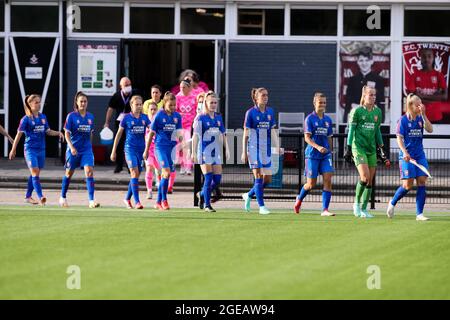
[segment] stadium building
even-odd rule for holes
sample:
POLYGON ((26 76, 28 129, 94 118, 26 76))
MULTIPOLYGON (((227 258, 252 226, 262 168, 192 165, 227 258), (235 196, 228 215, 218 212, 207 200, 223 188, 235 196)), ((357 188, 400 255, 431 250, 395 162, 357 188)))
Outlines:
MULTIPOLYGON (((443 73, 448 89, 450 44, 450 4, 448 0, 421 1, 378 1, 375 7, 371 1, 302 1, 298 0, 270 1, 221 0, 203 1, 148 1, 144 0, 116 1, 31 1, 5 0, 0 6, 0 57, 3 76, 0 91, 0 121, 10 133, 14 133, 23 114, 22 102, 24 95, 33 92, 42 93, 43 108, 53 129, 61 130, 66 114, 72 110, 73 96, 77 90, 83 90, 90 96, 89 109, 95 115, 98 132, 102 127, 109 98, 117 90, 120 77, 127 74, 133 82, 133 86, 147 96, 151 85, 157 83, 167 90, 177 83, 178 74, 185 68, 195 69, 203 80, 220 95, 222 109, 228 129, 242 127, 244 110, 251 104, 250 91, 253 86, 264 86, 270 90, 270 103, 279 112, 308 113, 312 108, 312 97, 315 91, 321 91, 328 96, 328 112, 334 114, 339 132, 344 132, 347 112, 353 102, 350 97, 359 95, 358 83, 365 81, 379 89, 378 103, 384 111, 384 132, 394 132, 396 122, 402 112, 402 101, 408 90, 407 82, 420 67, 420 49, 431 48, 435 57, 434 68, 443 73)), ((443 113, 436 118, 435 134, 450 133, 450 114, 443 113)), ((48 140, 47 156, 57 156, 60 152, 56 139, 48 140)), ((4 157, 9 152, 5 137, 0 144, 4 157)))

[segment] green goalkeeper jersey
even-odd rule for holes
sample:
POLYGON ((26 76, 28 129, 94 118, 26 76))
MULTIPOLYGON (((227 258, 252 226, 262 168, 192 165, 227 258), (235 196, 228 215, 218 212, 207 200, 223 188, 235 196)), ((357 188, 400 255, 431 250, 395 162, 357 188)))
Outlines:
POLYGON ((376 145, 383 145, 380 128, 382 116, 381 109, 376 106, 369 112, 365 106, 359 106, 351 111, 349 118, 349 124, 354 132, 353 142, 351 140, 352 149, 368 154, 372 154, 376 152, 376 145))

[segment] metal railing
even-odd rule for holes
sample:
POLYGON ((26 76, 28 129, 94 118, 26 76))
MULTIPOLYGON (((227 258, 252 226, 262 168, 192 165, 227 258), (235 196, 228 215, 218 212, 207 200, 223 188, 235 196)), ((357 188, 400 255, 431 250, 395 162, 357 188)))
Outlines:
MULTIPOLYGON (((273 183, 265 188, 265 199, 269 201, 294 201, 302 186, 306 181, 304 174, 304 155, 305 143, 303 134, 280 134, 281 147, 286 150, 280 161, 281 171, 273 176, 273 183)), ((427 182, 427 203, 434 204, 450 204, 450 135, 424 135, 424 149, 433 178, 427 182), (428 139, 439 139, 439 148, 426 147, 428 139)), ((333 134, 333 165, 335 172, 332 179, 333 191, 332 202, 350 203, 354 201, 355 188, 359 177, 356 167, 344 161, 343 156, 347 134, 333 134)), ((374 179, 371 203, 371 208, 374 209, 376 203, 387 203, 393 196, 397 188, 401 185, 398 156, 399 147, 390 147, 391 139, 396 139, 395 134, 383 135, 386 150, 391 163, 391 168, 387 168, 380 162, 374 179)), ((234 200, 241 199, 241 194, 248 191, 253 186, 253 175, 247 164, 235 164, 240 162, 240 152, 236 152, 235 147, 234 158, 223 166, 221 189, 223 196, 222 200, 234 200)), ((198 205, 195 195, 201 188, 203 182, 200 166, 196 163, 194 178, 194 206, 198 205)), ((308 196, 308 201, 321 202, 322 179, 319 175, 316 186, 308 196)), ((401 201, 411 203, 415 202, 415 188, 401 201)), ((234 146, 238 146, 241 142, 241 137, 229 137, 229 139, 235 139, 234 146)))

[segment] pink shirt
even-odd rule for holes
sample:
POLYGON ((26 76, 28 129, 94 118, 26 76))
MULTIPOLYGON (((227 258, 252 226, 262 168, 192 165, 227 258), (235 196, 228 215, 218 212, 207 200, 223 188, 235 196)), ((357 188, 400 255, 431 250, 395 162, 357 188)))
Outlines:
POLYGON ((192 95, 184 96, 181 92, 176 95, 176 111, 181 115, 182 119, 182 127, 189 130, 191 129, 194 119, 196 116, 196 96, 192 95))

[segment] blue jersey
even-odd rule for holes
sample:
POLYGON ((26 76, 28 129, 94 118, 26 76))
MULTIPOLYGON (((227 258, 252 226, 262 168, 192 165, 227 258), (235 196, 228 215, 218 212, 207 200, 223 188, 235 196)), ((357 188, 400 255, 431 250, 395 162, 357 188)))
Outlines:
POLYGON ((78 112, 72 112, 68 114, 65 122, 64 129, 70 133, 70 138, 76 150, 80 153, 92 151, 91 134, 94 129, 94 117, 91 113, 87 113, 84 117, 78 112))
POLYGON ((248 150, 254 149, 259 150, 261 146, 259 145, 261 144, 267 148, 267 155, 270 156, 271 152, 271 129, 275 127, 276 125, 274 110, 267 106, 265 112, 261 112, 257 106, 254 106, 247 111, 245 117, 244 127, 250 129, 248 144, 248 150))
POLYGON ((155 148, 160 149, 172 149, 177 144, 176 133, 177 131, 182 129, 182 122, 181 116, 178 112, 174 112, 169 116, 165 110, 160 110, 156 115, 151 125, 150 129, 155 132, 156 136, 155 144, 155 148))
POLYGON ((219 143, 219 139, 220 135, 225 133, 225 129, 222 117, 220 114, 215 113, 212 119, 209 114, 201 114, 194 122, 194 133, 198 135, 201 143, 198 144, 198 151, 200 152, 206 150, 207 148, 210 150, 221 150, 221 146, 219 143))
POLYGON ((120 123, 120 127, 124 129, 126 134, 125 147, 125 151, 130 150, 144 151, 145 147, 145 136, 146 130, 150 125, 150 121, 147 115, 141 113, 139 118, 134 117, 132 113, 127 113, 124 117, 120 123))
POLYGON ((25 150, 45 150, 45 146, 46 140, 45 141, 46 132, 50 129, 48 123, 47 119, 45 115, 40 112, 37 117, 31 116, 24 116, 21 120, 17 131, 23 132, 25 135, 25 142, 24 144, 25 150))
MULTIPOLYGON (((305 120, 304 131, 306 133, 310 133, 312 141, 330 151, 330 146, 327 139, 333 135, 332 127, 332 122, 331 118, 324 114, 322 119, 318 116, 316 112, 314 111, 307 116, 305 120)), ((323 154, 308 144, 305 150, 305 158, 314 159, 322 159, 326 158, 330 156, 330 152, 323 154)))
MULTIPOLYGON (((396 132, 397 136, 403 137, 404 142, 406 149, 410 155, 414 159, 418 159, 425 158, 425 154, 423 148, 423 133, 424 121, 422 116, 418 116, 413 120, 408 118, 408 114, 404 114, 399 120, 397 124, 397 128, 396 132)), ((403 153, 400 148, 399 155, 399 159, 403 158, 403 153)))

